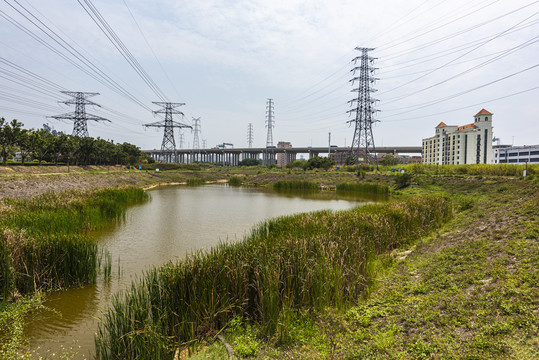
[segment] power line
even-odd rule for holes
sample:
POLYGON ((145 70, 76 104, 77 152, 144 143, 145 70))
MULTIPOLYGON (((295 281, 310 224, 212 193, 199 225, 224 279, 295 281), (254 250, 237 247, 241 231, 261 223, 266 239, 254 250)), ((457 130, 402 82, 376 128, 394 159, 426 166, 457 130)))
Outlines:
POLYGON ((145 42, 151 51, 165 76, 170 84, 174 90, 177 96, 180 97, 180 96, 176 88, 169 75, 158 58, 155 52, 150 44, 148 40, 134 16, 134 15, 131 10, 126 1, 127 0, 123 0, 123 2, 127 9, 130 15, 137 27, 145 42))
POLYGON ((93 63, 84 55, 77 50, 49 27, 23 6, 15 1, 29 16, 28 16, 11 4, 8 5, 47 36, 64 50, 89 69, 89 71, 79 64, 51 45, 12 17, 0 10, 0 16, 1 16, 16 27, 53 52, 83 72, 114 91, 136 103, 150 112, 151 109, 125 89, 93 63), (31 16, 35 21, 28 17, 31 16))
POLYGON ((415 120, 423 118, 427 118, 453 112, 458 111, 469 108, 480 106, 486 103, 501 100, 539 89, 539 85, 535 87, 531 88, 510 94, 495 98, 487 100, 482 101, 474 104, 456 108, 450 110, 444 111, 437 111, 436 113, 408 118, 401 119, 395 120, 387 120, 383 119, 384 123, 387 122, 397 122, 404 121, 415 120))
POLYGON ((157 85, 132 54, 98 10, 93 4, 91 0, 83 0, 86 6, 79 0, 78 1, 79 3, 94 22, 118 51, 141 78, 160 99, 164 101, 167 100, 166 96, 157 85))
MULTIPOLYGON (((444 68, 450 64, 474 51, 490 42, 494 40, 521 23, 538 14, 539 12, 536 12, 525 19, 505 30, 489 38, 485 41, 474 47, 470 50, 463 54, 424 74, 416 78, 398 86, 392 89, 385 91, 383 94, 390 92, 403 87, 423 78, 439 70, 444 68)), ((401 100, 422 92, 431 88, 436 85, 430 86, 407 94, 393 99, 389 99, 389 103, 395 101, 401 100)))

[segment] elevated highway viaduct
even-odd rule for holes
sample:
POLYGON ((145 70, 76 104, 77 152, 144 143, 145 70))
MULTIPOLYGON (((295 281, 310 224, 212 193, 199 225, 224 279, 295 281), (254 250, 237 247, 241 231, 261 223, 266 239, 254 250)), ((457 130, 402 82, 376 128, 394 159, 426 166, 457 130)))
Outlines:
MULTIPOLYGON (((143 152, 157 162, 174 163, 187 163, 204 162, 221 164, 233 166, 237 166, 241 160, 251 158, 262 160, 262 164, 269 164, 274 163, 278 154, 284 154, 284 162, 287 163, 297 159, 298 154, 307 154, 309 158, 323 154, 328 154, 328 147, 296 147, 284 148, 269 147, 265 148, 222 148, 200 149, 181 149, 165 151, 159 150, 143 150, 143 152)), ((386 147, 376 147, 376 153, 383 154, 421 154, 422 149, 421 146, 386 146, 386 147)), ((330 147, 331 154, 346 154, 350 152, 350 147, 330 147)))

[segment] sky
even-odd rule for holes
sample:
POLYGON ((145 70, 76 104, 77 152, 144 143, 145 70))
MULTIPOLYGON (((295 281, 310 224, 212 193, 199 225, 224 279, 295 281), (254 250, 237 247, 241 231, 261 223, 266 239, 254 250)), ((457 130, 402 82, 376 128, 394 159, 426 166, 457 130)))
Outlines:
MULTIPOLYGON (((47 117, 74 111, 74 106, 60 103, 69 99, 62 91, 100 93, 89 99, 100 106, 87 106, 86 112, 111 120, 107 122, 89 122, 89 136, 136 144, 142 149, 160 149, 163 136, 163 128, 144 128, 144 124, 162 121, 162 115, 151 113, 162 108, 152 102, 186 103, 178 108, 185 116, 174 115, 174 120, 190 126, 199 117, 201 122, 200 145, 209 148, 225 142, 240 148, 248 147, 247 126, 253 125, 253 147, 265 147, 267 142, 266 109, 268 98, 274 105, 273 145, 286 140, 294 146, 327 146, 331 135, 331 145, 351 146, 355 125, 349 122, 349 101, 356 97, 352 80, 353 59, 361 53, 355 47, 372 48, 373 87, 372 98, 377 100, 373 135, 376 146, 420 146, 422 139, 434 135, 434 128, 442 121, 449 125, 463 125, 473 122, 473 116, 483 108, 493 113, 494 136, 503 144, 526 145, 539 144, 539 1, 521 0, 379 0, 374 2, 353 0, 228 0, 183 1, 179 0, 4 0, 0 5, 0 117, 20 120, 28 128, 41 128, 44 123, 71 135, 74 122, 47 117), (102 31, 98 15, 112 32, 102 31)), ((183 149, 192 147, 195 134, 189 129, 183 129, 183 149)), ((176 146, 180 147, 179 129, 175 129, 176 146)))

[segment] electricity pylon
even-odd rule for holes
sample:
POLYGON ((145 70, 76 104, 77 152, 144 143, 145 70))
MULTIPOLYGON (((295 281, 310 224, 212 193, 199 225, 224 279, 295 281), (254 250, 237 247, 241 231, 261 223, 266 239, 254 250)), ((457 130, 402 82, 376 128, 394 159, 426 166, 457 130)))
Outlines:
POLYGON ((75 112, 68 113, 54 116, 50 116, 50 118, 72 120, 74 121, 73 136, 85 137, 89 137, 87 121, 106 121, 110 122, 110 120, 94 115, 86 113, 85 105, 101 106, 87 99, 94 96, 99 95, 99 93, 82 92, 60 91, 63 93, 74 98, 60 102, 69 105, 75 105, 75 112))
POLYGON ((182 149, 184 148, 184 134, 180 129, 179 136, 179 142, 180 140, 179 148, 182 149))
POLYGON ((144 124, 145 127, 149 127, 164 128, 164 134, 161 149, 161 160, 166 159, 170 162, 177 162, 177 155, 174 134, 174 128, 192 128, 191 126, 179 122, 173 121, 172 116, 174 114, 185 115, 180 111, 174 108, 185 105, 184 103, 156 102, 152 102, 155 104, 163 107, 164 108, 153 112, 155 114, 165 114, 165 120, 152 123, 144 124))
POLYGON ((248 125, 247 133, 248 147, 251 148, 252 148, 254 138, 253 129, 253 125, 254 124, 250 123, 248 125))
POLYGON ((200 147, 199 137, 201 129, 200 128, 201 122, 200 117, 198 118, 192 118, 193 122, 193 131, 194 135, 193 140, 193 149, 199 149, 200 147))
POLYGON ((271 99, 267 99, 266 112, 266 121, 265 121, 267 129, 268 129, 267 134, 267 138, 266 147, 274 146, 273 145, 273 137, 272 130, 274 127, 274 107, 273 100, 271 99))
POLYGON ((378 121, 372 116, 378 111, 373 107, 377 100, 371 97, 371 92, 377 91, 370 86, 378 79, 372 76, 376 68, 371 66, 375 58, 369 57, 368 52, 375 49, 370 48, 363 48, 357 47, 355 50, 361 51, 361 55, 353 59, 354 67, 351 71, 354 77, 349 82, 353 84, 358 81, 358 87, 350 91, 356 93, 356 97, 348 102, 354 108, 348 111, 349 117, 353 112, 356 117, 347 123, 355 123, 355 129, 351 147, 351 152, 356 158, 356 165, 360 155, 364 155, 364 162, 369 163, 377 163, 375 151, 375 147, 372 130, 372 124, 378 121), (359 70, 359 76, 355 75, 359 70), (359 66, 356 65, 360 62, 359 66))

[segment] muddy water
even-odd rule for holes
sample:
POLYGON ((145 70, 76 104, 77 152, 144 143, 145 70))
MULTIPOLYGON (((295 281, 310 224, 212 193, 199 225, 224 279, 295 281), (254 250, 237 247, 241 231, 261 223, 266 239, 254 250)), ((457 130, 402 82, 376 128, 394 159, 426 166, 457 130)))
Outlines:
POLYGON ((209 185, 198 187, 165 187, 150 191, 151 201, 128 208, 126 219, 95 235, 101 246, 112 254, 112 279, 108 281, 99 280, 95 285, 56 293, 49 297, 45 305, 53 310, 34 315, 34 319, 27 329, 33 352, 49 358, 59 358, 66 353, 78 359, 90 358, 94 348, 94 335, 101 312, 105 310, 111 297, 126 287, 131 281, 151 267, 183 258, 189 252, 206 249, 222 241, 240 241, 254 225, 266 219, 287 214, 325 209, 347 209, 359 205, 358 199, 341 199, 334 193, 308 196, 286 195, 246 188, 237 188, 224 185, 209 185))

